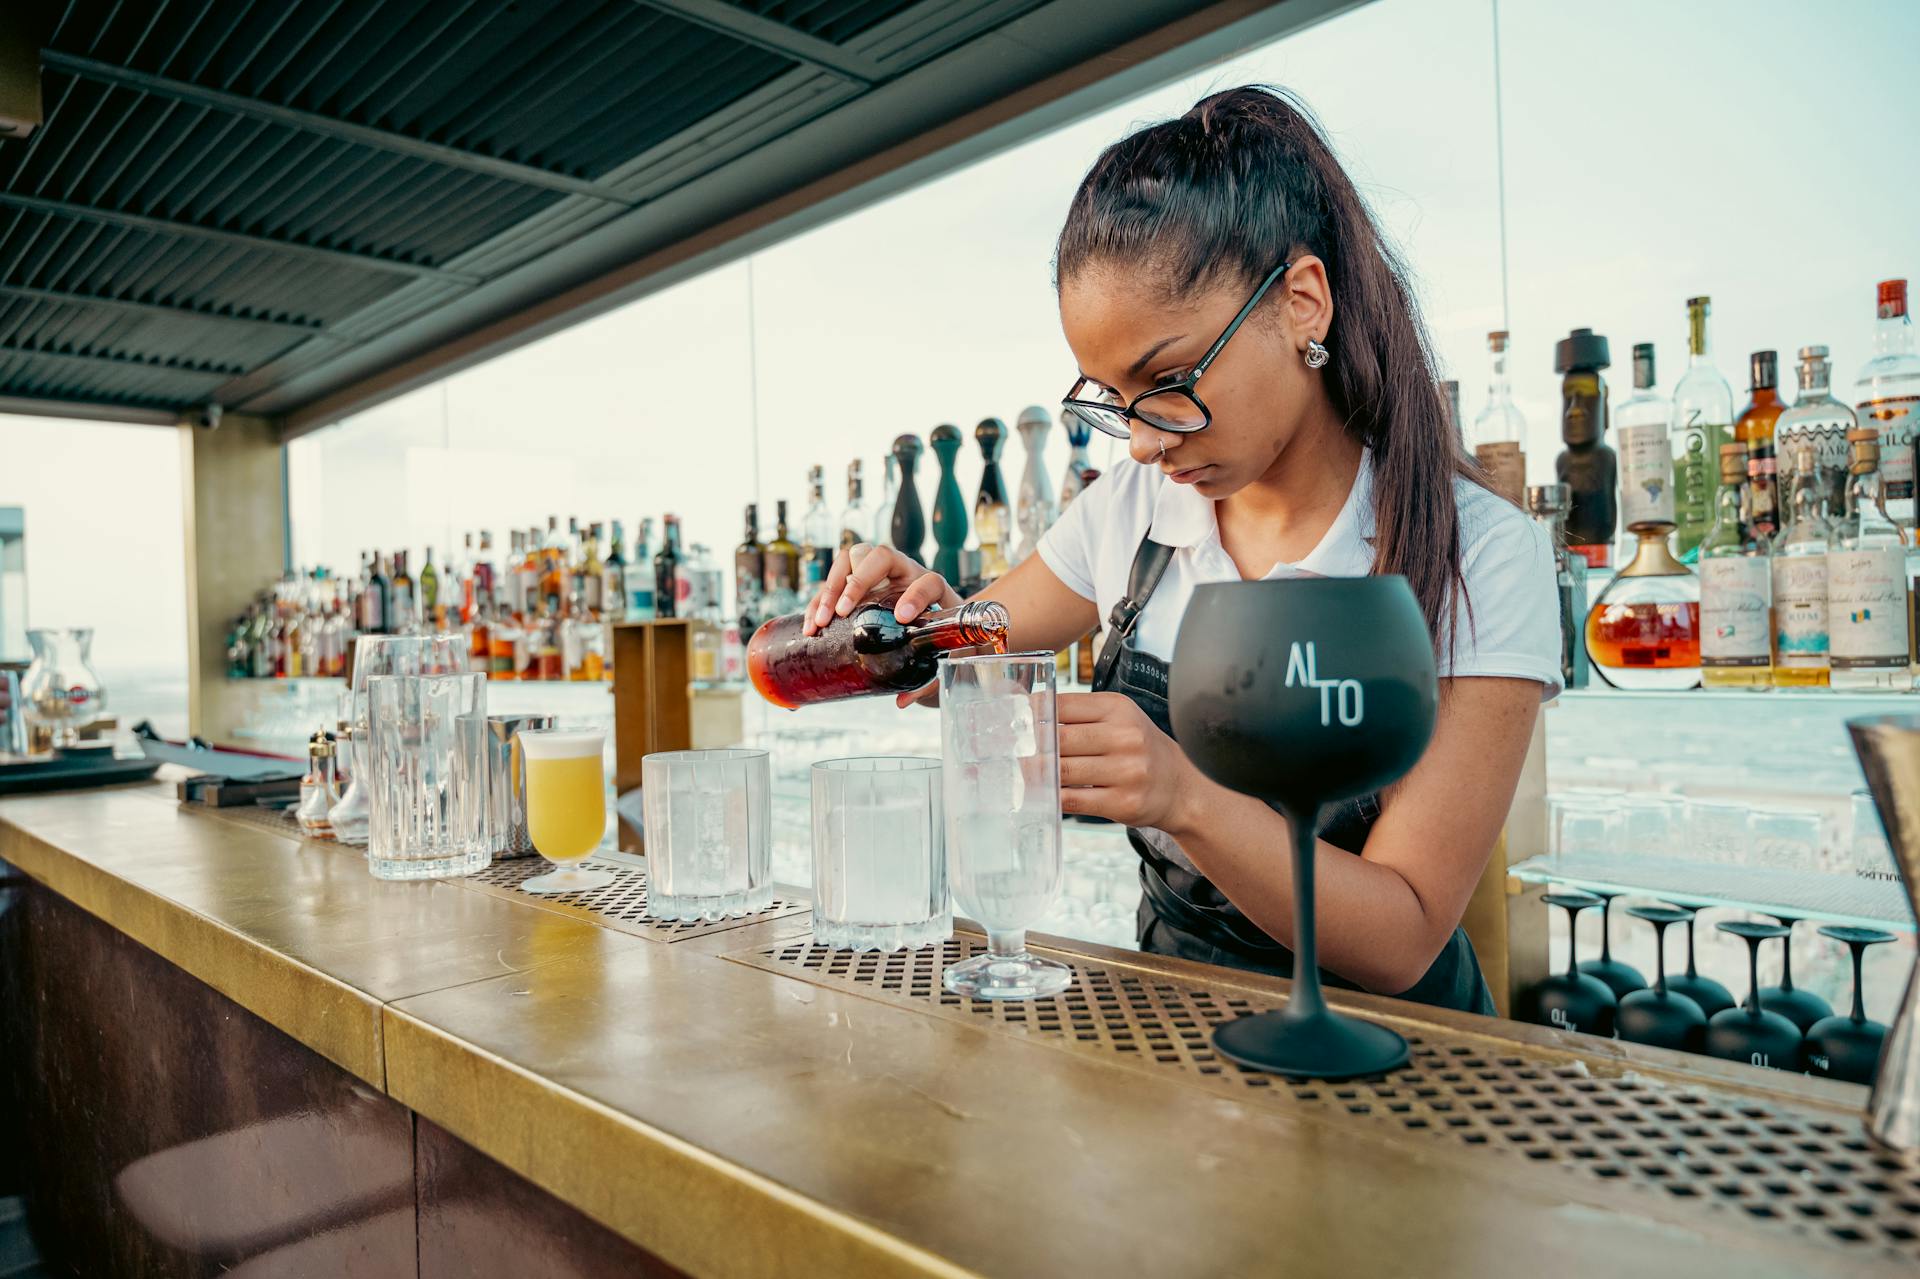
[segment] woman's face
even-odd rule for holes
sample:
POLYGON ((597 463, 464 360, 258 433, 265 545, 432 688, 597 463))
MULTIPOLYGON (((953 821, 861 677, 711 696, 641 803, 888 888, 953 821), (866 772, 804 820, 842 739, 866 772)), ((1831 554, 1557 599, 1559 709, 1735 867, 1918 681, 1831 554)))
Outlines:
MULTIPOLYGON (((1190 435, 1163 431, 1134 419, 1128 449, 1136 462, 1157 466, 1176 483, 1190 483, 1207 498, 1222 499, 1269 474, 1308 414, 1325 396, 1318 374, 1306 368, 1301 356, 1307 338, 1321 336, 1314 326, 1324 305, 1298 299, 1296 277, 1309 286, 1325 281, 1318 259, 1306 258, 1277 282, 1192 389, 1211 412, 1211 425, 1190 435)), ((1111 389, 1122 403, 1188 374, 1246 302, 1259 282, 1213 285, 1178 303, 1162 303, 1163 288, 1134 269, 1093 265, 1078 272, 1060 287, 1060 308, 1064 334, 1084 376, 1111 389)))

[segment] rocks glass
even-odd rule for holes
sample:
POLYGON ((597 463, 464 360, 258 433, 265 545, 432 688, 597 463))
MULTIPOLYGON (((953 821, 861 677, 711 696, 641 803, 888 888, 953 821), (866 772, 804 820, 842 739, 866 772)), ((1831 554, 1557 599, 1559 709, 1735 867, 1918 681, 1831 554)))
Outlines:
POLYGON ((709 920, 743 916, 767 908, 772 899, 770 762, 766 750, 734 748, 653 753, 643 757, 644 843, 649 875, 647 915, 658 920, 709 920))
POLYGON ((369 806, 368 860, 373 874, 381 879, 410 880, 466 875, 486 866, 491 858, 485 842, 462 817, 460 780, 465 771, 460 717, 485 713, 485 676, 471 675, 391 675, 371 677, 367 684, 370 732, 364 780, 369 806))
POLYGON ((885 756, 826 760, 811 769, 813 884, 812 932, 817 943, 839 949, 893 951, 940 943, 952 934, 952 917, 948 893, 940 760, 912 757, 885 756))
POLYGON ((1063 964, 1032 955, 1025 947, 1025 931, 1046 916, 1063 882, 1060 793, 1055 706, 1056 656, 1050 652, 943 659, 939 675, 947 848, 953 895, 961 910, 988 931, 988 952, 945 969, 945 988, 974 998, 1025 999, 1055 995, 1071 984, 1072 971, 1063 964))

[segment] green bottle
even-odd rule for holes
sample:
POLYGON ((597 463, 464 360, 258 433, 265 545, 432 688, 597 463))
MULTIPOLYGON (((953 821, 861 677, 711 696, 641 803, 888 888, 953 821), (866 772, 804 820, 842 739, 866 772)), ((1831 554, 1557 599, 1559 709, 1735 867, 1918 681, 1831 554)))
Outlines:
POLYGON ((957 584, 962 576, 961 551, 968 535, 968 517, 965 502, 954 472, 957 455, 962 445, 962 435, 956 426, 942 424, 930 433, 930 444, 938 458, 940 473, 933 506, 932 527, 937 547, 931 568, 951 584, 957 584))

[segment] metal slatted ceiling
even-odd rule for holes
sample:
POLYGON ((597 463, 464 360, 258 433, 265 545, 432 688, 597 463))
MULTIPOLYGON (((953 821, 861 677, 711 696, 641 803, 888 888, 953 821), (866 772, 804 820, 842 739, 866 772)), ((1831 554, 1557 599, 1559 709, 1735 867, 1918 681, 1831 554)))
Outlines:
MULTIPOLYGON (((1210 6, 1205 0, 93 0, 64 0, 41 40, 45 123, 25 141, 0 141, 0 400, 65 399, 141 412, 180 410, 210 399, 254 412, 324 411, 327 394, 596 277, 897 144, 909 118, 917 133, 1018 88, 1009 71, 1054 72, 1210 6)), ((1309 19, 1355 0, 1288 0, 1309 19)), ((1223 0, 1216 28, 1260 6, 1223 0)))

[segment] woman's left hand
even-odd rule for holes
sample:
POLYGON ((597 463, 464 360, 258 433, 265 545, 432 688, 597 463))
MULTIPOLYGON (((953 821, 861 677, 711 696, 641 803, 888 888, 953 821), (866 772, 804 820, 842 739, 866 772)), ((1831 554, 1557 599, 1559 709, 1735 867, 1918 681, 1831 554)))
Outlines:
POLYGON ((1206 783, 1174 741, 1156 727, 1132 700, 1118 693, 1061 693, 1057 699, 1062 811, 1102 817, 1131 826, 1156 828, 1171 832, 1180 825, 1180 815, 1206 783))

